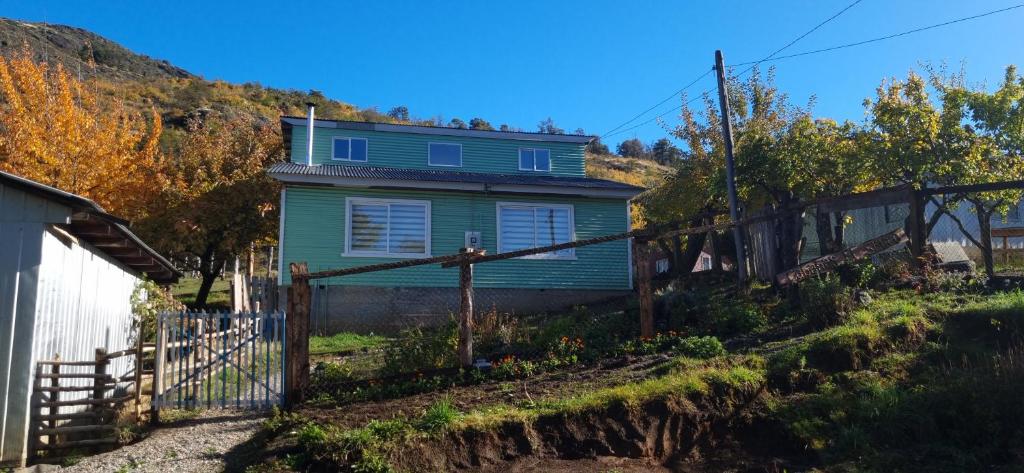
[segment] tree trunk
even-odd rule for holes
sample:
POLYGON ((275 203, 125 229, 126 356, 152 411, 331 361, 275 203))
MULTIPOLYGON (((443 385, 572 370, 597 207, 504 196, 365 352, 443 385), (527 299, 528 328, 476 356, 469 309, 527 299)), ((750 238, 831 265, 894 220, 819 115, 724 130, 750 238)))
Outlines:
POLYGON ((816 231, 819 241, 819 255, 824 256, 834 252, 835 244, 833 238, 833 232, 830 215, 826 212, 816 210, 815 215, 816 231))
MULTIPOLYGON (((690 235, 686 235, 686 248, 680 252, 678 266, 679 270, 678 275, 683 275, 692 272, 699 259, 707 240, 707 232, 702 234, 690 235)), ((690 226, 697 226, 710 223, 701 218, 696 218, 689 221, 690 226)), ((673 238, 673 244, 677 249, 681 248, 681 239, 678 235, 673 238)))
POLYGON ((986 275, 991 280, 995 275, 991 231, 991 217, 994 211, 986 208, 982 203, 976 202, 974 203, 979 225, 979 248, 982 252, 986 275))
POLYGON ((803 219, 803 212, 787 210, 798 200, 787 194, 780 202, 779 208, 783 209, 777 220, 779 266, 777 267, 780 272, 796 267, 799 263, 802 243, 803 219))
POLYGON ((834 251, 841 251, 845 246, 845 212, 834 212, 835 225, 834 228, 833 244, 834 251))
POLYGON ((721 271, 723 270, 721 249, 722 250, 721 238, 716 231, 710 232, 712 253, 712 269, 715 271, 721 271))
POLYGON ((909 210, 906 225, 906 232, 910 240, 910 245, 911 253, 914 258, 918 258, 922 256, 925 244, 928 237, 927 230, 927 223, 925 219, 926 205, 926 198, 922 192, 916 191, 912 191, 910 195, 909 210))
POLYGON ((219 257, 215 258, 213 248, 209 246, 207 250, 201 257, 199 270, 202 280, 194 302, 195 308, 204 308, 213 284, 223 269, 225 264, 225 259, 219 257))
POLYGON ((672 270, 672 274, 678 276, 689 272, 693 269, 693 264, 688 267, 684 264, 684 258, 681 238, 679 235, 675 235, 671 238, 672 270))

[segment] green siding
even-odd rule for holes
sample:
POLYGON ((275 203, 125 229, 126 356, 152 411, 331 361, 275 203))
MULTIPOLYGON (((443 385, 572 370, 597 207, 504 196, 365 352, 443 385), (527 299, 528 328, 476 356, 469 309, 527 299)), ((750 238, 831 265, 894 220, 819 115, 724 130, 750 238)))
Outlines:
MULTIPOLYGON (((584 145, 575 143, 545 142, 417 134, 409 133, 349 130, 317 127, 314 134, 314 164, 362 165, 418 169, 433 169, 506 174, 537 174, 584 177, 584 145), (366 163, 358 163, 331 160, 333 137, 355 137, 368 139, 368 159, 366 163), (429 142, 460 143, 463 147, 463 166, 459 168, 428 165, 427 147, 429 142), (520 147, 535 148, 545 148, 551 150, 551 172, 518 171, 518 151, 520 147)), ((291 158, 294 163, 306 163, 306 126, 294 126, 291 141, 291 158)))
MULTIPOLYGON (((497 253, 496 202, 527 202, 573 204, 574 208, 576 239, 583 239, 627 231, 626 200, 547 197, 503 196, 462 193, 447 193, 412 191, 396 191, 288 186, 285 199, 284 267, 293 262, 307 262, 311 271, 359 266, 397 260, 393 258, 345 257, 345 197, 363 197, 429 200, 431 204, 431 256, 455 253, 463 246, 465 231, 481 231, 484 246, 489 254, 497 253)), ((474 285, 478 287, 511 288, 629 289, 628 241, 622 240, 578 248, 575 260, 512 259, 475 265, 474 285)), ((443 269, 437 264, 330 279, 327 284, 386 286, 455 287, 459 284, 457 268, 443 269)), ((287 285, 290 281, 287 272, 283 277, 287 285)))

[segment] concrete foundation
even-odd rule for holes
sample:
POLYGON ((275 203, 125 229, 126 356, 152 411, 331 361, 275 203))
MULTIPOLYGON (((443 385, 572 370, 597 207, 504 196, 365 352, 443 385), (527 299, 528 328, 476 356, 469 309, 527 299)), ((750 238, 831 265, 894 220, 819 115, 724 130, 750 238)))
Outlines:
MULTIPOLYGON (((392 333, 411 326, 439 324, 457 315, 459 308, 459 288, 435 288, 314 285, 312 289, 311 334, 330 334, 344 331, 392 333)), ((530 314, 568 310, 577 305, 594 304, 629 295, 632 291, 618 290, 517 289, 474 288, 474 309, 477 314, 494 310, 501 313, 530 314)), ((287 286, 280 288, 280 308, 287 308, 287 286)))

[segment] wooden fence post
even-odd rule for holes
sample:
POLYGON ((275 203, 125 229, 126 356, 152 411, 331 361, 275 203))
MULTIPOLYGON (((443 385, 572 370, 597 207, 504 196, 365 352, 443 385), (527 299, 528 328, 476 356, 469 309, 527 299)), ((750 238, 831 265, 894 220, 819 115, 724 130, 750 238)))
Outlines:
POLYGON ((639 300, 641 337, 650 338, 654 336, 653 299, 651 283, 650 250, 648 241, 634 240, 635 252, 634 250, 637 279, 637 288, 639 300))
POLYGON ((286 406, 290 407, 302 402, 305 389, 309 380, 309 324, 311 296, 308 267, 306 263, 291 263, 289 266, 291 274, 291 285, 288 290, 288 305, 289 309, 286 315, 286 344, 287 348, 286 359, 287 365, 285 399, 286 406))
POLYGON ((109 362, 106 349, 102 348, 97 348, 95 351, 95 374, 92 398, 97 401, 104 399, 108 381, 107 370, 109 362))
MULTIPOLYGON (((52 403, 60 400, 60 384, 59 380, 60 368, 60 356, 58 355, 53 358, 58 363, 54 363, 51 367, 51 373, 53 376, 50 383, 50 387, 53 388, 47 399, 52 403)), ((49 418, 49 425, 51 429, 56 429, 58 425, 57 415, 59 414, 59 407, 51 405, 48 412, 49 418)), ((57 434, 52 434, 47 436, 47 444, 52 445, 57 444, 57 434)))
POLYGON ((143 362, 144 348, 143 327, 140 319, 138 328, 136 352, 135 357, 134 396, 133 395, 135 420, 137 424, 141 424, 141 405, 142 383, 143 362))
POLYGON ((460 307, 458 353, 460 365, 464 367, 470 367, 473 363, 473 273, 472 256, 483 255, 482 251, 471 248, 460 248, 460 254, 464 255, 460 263, 460 307))
POLYGON ((193 352, 193 366, 191 382, 192 386, 192 401, 191 408, 199 408, 201 404, 200 394, 202 385, 202 375, 204 362, 205 349, 204 336, 206 312, 202 312, 194 321, 193 336, 194 341, 193 352))
POLYGON ((915 259, 921 257, 924 251, 925 241, 927 237, 926 232, 925 214, 926 208, 925 193, 911 189, 908 192, 909 214, 907 218, 906 233, 909 238, 911 254, 915 259))
POLYGON ((150 407, 151 411, 150 420, 153 424, 159 422, 160 403, 162 399, 163 391, 163 380, 166 360, 167 338, 164 322, 164 318, 162 314, 158 314, 156 326, 156 349, 154 357, 154 366, 150 407))

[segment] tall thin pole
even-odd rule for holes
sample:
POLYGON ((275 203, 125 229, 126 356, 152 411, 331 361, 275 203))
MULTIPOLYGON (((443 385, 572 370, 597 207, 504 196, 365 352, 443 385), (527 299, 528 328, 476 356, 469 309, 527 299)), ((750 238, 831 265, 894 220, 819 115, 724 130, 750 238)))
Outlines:
MULTIPOLYGON (((723 55, 720 49, 715 51, 715 66, 718 84, 723 140, 725 146, 726 160, 727 184, 730 212, 730 219, 734 223, 739 220, 735 178, 733 147, 733 137, 723 55)), ((747 280, 746 261, 742 228, 736 224, 733 230, 737 261, 736 260, 738 279, 741 284, 747 280)))

